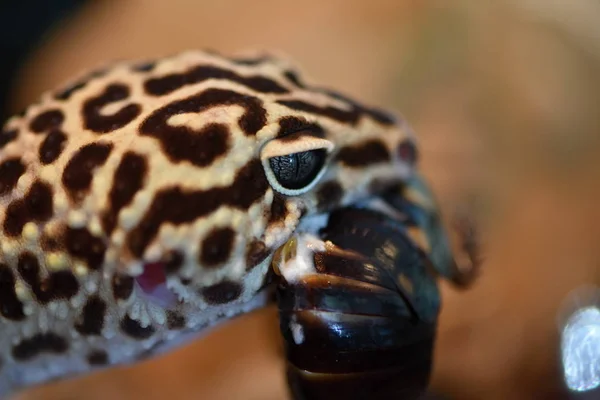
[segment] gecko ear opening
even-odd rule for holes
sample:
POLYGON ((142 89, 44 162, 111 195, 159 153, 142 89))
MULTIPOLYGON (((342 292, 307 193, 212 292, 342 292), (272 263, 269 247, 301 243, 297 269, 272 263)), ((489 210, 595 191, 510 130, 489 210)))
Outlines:
POLYGON ((326 169, 328 157, 334 147, 332 142, 323 138, 314 136, 309 132, 300 131, 293 134, 271 140, 261 149, 261 159, 268 180, 273 189, 285 195, 291 196, 303 194, 311 189, 322 177, 326 169))

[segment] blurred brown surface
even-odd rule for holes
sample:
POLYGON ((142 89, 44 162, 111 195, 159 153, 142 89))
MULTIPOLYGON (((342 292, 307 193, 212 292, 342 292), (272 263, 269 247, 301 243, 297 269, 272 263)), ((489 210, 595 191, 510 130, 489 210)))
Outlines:
MULTIPOLYGON (((146 58, 192 48, 211 48, 227 53, 248 48, 276 48, 296 58, 314 80, 344 91, 363 100, 394 109, 407 117, 421 138, 422 168, 435 187, 447 215, 474 197, 475 210, 483 225, 487 265, 479 284, 471 291, 461 293, 443 284, 444 301, 432 388, 455 399, 564 399, 559 358, 557 315, 567 294, 583 284, 600 282, 600 208, 596 199, 600 192, 600 114, 596 112, 600 99, 600 27, 590 15, 600 15, 600 5, 593 1, 568 2, 535 0, 510 2, 440 1, 349 0, 288 2, 284 1, 257 1, 125 0, 95 2, 73 20, 65 22, 25 67, 14 94, 15 110, 75 73, 114 58, 146 58)), ((286 399, 279 355, 276 314, 272 309, 246 316, 177 351, 130 368, 121 368, 23 393, 19 399, 166 399, 286 399)))

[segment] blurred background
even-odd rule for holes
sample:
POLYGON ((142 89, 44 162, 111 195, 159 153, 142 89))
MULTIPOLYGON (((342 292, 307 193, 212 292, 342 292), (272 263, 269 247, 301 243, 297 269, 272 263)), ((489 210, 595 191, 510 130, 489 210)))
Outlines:
MULTIPOLYGON (((2 54, 0 58, 4 112, 16 112, 48 90, 83 71, 114 59, 155 57, 193 48, 209 48, 228 54, 247 49, 278 49, 299 62, 311 80, 404 115, 417 131, 421 144, 421 167, 439 196, 445 216, 467 204, 481 222, 487 264, 479 283, 464 293, 442 283, 443 303, 431 390, 450 399, 568 399, 561 370, 559 316, 568 295, 584 284, 600 284, 600 112, 600 3, 595 0, 467 0, 305 0, 301 1, 184 0, 4 1, 0 8, 2 54)), ((267 309, 235 320, 206 337, 176 351, 132 367, 115 369, 72 381, 41 387, 18 396, 20 400, 47 399, 240 399, 286 399, 275 309, 267 309)))

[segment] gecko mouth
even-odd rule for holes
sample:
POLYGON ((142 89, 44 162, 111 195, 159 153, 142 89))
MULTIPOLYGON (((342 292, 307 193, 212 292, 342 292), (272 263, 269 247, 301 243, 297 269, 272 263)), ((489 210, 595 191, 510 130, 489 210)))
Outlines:
POLYGON ((167 287, 167 278, 165 270, 165 263, 159 262, 154 263, 148 263, 144 265, 142 274, 136 277, 135 281, 143 294, 153 303, 165 308, 171 308, 178 304, 178 296, 167 287))

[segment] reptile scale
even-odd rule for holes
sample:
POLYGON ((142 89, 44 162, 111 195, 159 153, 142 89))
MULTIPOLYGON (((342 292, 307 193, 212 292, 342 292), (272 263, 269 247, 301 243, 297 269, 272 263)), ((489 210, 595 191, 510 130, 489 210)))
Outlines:
POLYGON ((206 51, 190 51, 149 62, 118 62, 90 74, 61 89, 45 93, 38 102, 7 121, 0 135, 0 396, 7 396, 27 387, 141 360, 182 344, 220 322, 275 301, 279 304, 281 332, 285 340, 290 391, 293 398, 387 398, 391 394, 411 399, 424 391, 428 382, 439 302, 436 279, 439 274, 462 285, 473 281, 478 264, 470 234, 463 236, 472 263, 465 273, 455 263, 432 196, 415 169, 417 154, 414 135, 403 121, 332 91, 307 84, 291 61, 273 55, 233 58, 206 51))

